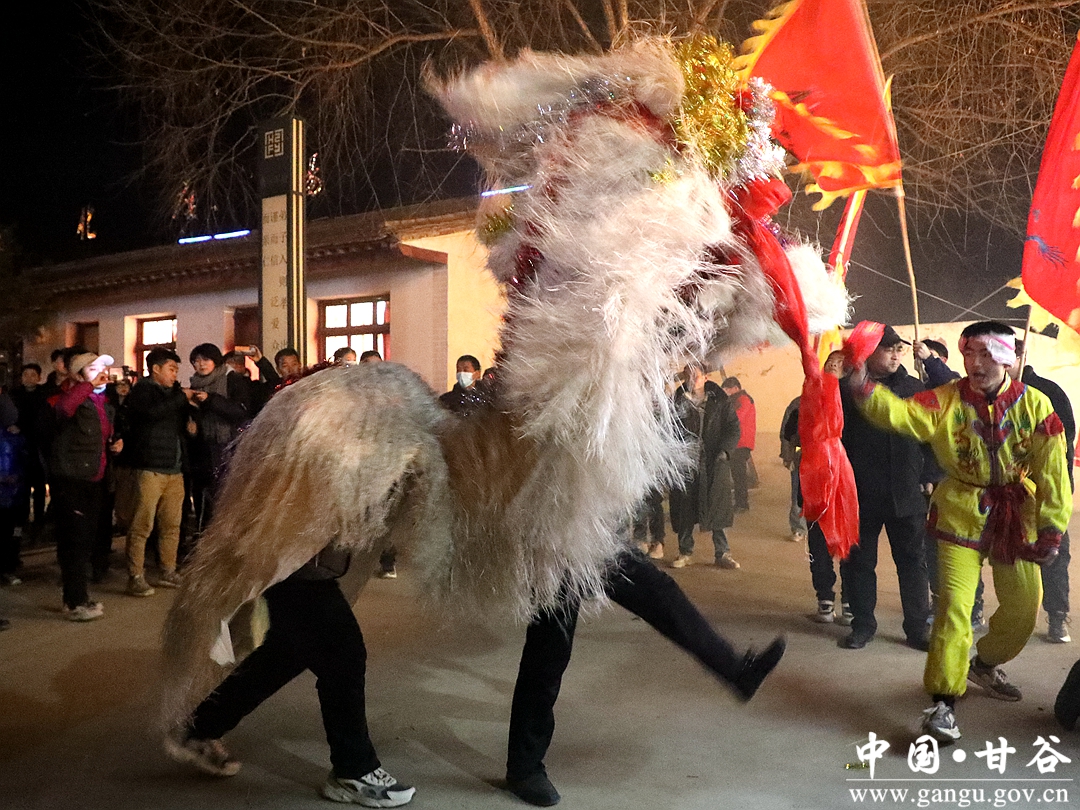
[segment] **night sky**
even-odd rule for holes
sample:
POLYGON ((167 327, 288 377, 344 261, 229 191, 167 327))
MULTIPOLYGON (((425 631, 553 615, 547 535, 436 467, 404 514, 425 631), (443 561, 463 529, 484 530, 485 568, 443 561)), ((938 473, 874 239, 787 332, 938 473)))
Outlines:
POLYGON ((3 156, 3 182, 0 188, 0 225, 15 225, 19 245, 40 261, 68 259, 160 243, 162 235, 150 233, 141 186, 129 177, 138 170, 140 149, 132 144, 137 131, 133 121, 123 113, 117 95, 107 89, 83 42, 88 27, 78 3, 62 0, 41 0, 19 5, 19 20, 0 27, 5 80, 0 88, 5 121, 0 130, 0 152, 3 156), (81 244, 75 232, 83 205, 94 206, 98 240, 81 244))
MULTIPOLYGON (((175 236, 156 219, 152 207, 157 196, 153 178, 137 178, 141 152, 136 144, 138 128, 133 112, 123 106, 85 44, 89 27, 79 3, 68 0, 43 0, 19 6, 22 22, 1 27, 5 82, 2 86, 5 126, 0 127, 3 183, 0 187, 0 225, 15 225, 18 242, 35 265, 171 242, 175 236), (94 206, 97 240, 80 242, 75 231, 83 205, 94 206)), ((953 215, 938 221, 932 232, 921 223, 913 234, 914 259, 921 292, 920 307, 923 322, 977 319, 982 316, 1021 319, 1023 314, 1003 307, 1013 291, 997 292, 976 308, 975 304, 1019 272, 1022 243, 1014 236, 994 231, 976 218, 953 215)), ((871 192, 854 249, 848 283, 856 297, 855 319, 869 318, 896 323, 911 323, 911 311, 895 204, 889 192, 871 192)), ((842 208, 842 201, 823 214, 812 213, 801 194, 788 221, 829 249, 842 208)))

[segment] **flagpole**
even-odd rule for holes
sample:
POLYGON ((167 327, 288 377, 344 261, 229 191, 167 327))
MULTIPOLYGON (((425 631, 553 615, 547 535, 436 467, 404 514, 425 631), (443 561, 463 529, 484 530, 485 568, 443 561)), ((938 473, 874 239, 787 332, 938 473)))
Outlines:
POLYGON ((913 266, 906 215, 905 195, 901 181, 895 188, 895 195, 897 202, 907 271, 909 279, 914 317, 914 339, 919 341, 919 328, 920 324, 916 281, 913 266))
POLYGON ((1033 305, 1029 305, 1028 313, 1023 335, 1023 348, 1020 357, 1020 372, 1022 375, 1028 353, 1029 339, 1031 328, 1033 305))

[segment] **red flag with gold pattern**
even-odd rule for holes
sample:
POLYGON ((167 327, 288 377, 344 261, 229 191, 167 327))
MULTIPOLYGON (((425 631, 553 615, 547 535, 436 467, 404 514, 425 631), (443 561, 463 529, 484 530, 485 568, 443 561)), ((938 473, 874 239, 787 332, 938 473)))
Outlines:
POLYGON ((1044 150, 1030 211, 1022 267, 1023 287, 1031 299, 1075 330, 1080 331, 1080 198, 1080 42, 1075 47, 1060 91, 1044 150))
POLYGON ((861 189, 893 187, 901 183, 901 162, 893 118, 885 98, 885 80, 863 0, 793 0, 774 8, 766 18, 753 24, 759 34, 746 41, 738 66, 745 78, 759 77, 772 85, 776 112, 774 135, 800 162, 799 168, 812 174, 816 182, 806 190, 823 195, 814 209, 826 208, 837 198, 861 189))

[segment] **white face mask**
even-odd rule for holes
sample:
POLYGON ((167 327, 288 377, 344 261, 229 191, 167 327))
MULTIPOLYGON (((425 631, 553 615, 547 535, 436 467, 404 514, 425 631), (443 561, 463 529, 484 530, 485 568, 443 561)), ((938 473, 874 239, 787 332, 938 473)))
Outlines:
POLYGON ((93 392, 98 394, 103 393, 106 389, 107 385, 102 385, 93 388, 93 392))
POLYGON ((474 383, 474 372, 457 372, 457 380, 459 385, 463 388, 467 388, 474 383))

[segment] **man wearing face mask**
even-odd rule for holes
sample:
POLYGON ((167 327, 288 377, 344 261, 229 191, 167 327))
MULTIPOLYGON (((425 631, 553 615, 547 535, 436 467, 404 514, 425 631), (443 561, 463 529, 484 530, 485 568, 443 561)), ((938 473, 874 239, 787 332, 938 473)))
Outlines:
POLYGON ((456 361, 456 383, 451 390, 440 397, 441 404, 449 410, 458 413, 464 413, 472 410, 479 405, 486 403, 487 399, 482 386, 478 384, 481 378, 481 365, 478 359, 471 355, 463 355, 456 361))
POLYGON ((90 600, 87 587, 89 562, 105 492, 105 475, 108 453, 119 453, 122 448, 122 440, 112 441, 115 410, 105 395, 109 367, 115 362, 111 356, 86 352, 73 356, 67 366, 74 383, 62 393, 53 406, 56 423, 56 431, 50 454, 50 483, 57 524, 57 548, 63 583, 64 614, 71 621, 89 621, 103 616, 102 604, 90 600))

